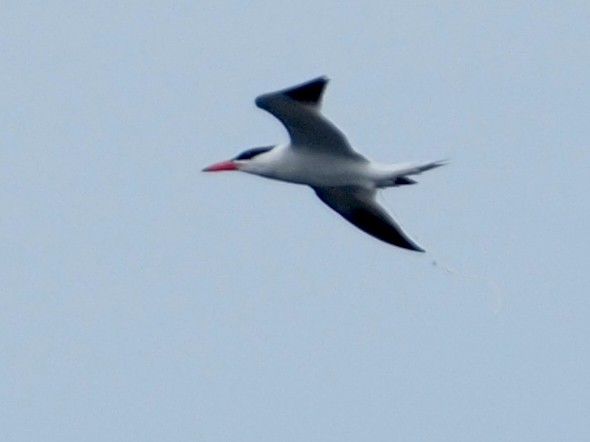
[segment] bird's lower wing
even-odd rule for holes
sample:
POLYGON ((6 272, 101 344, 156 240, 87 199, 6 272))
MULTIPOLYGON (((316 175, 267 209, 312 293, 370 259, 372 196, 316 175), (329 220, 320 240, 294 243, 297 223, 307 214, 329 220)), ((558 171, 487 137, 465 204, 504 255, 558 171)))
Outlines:
POLYGON ((375 191, 356 187, 313 187, 318 197, 326 204, 347 220, 365 232, 387 243, 403 248, 424 253, 424 250, 411 240, 393 219, 375 200, 375 191))

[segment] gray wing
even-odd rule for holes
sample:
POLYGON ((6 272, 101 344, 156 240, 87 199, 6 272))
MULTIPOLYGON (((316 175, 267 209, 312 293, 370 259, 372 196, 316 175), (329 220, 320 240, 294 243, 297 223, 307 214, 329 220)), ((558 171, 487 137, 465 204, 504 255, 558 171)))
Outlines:
POLYGON ((257 98, 255 102, 258 107, 267 111, 280 120, 289 133, 293 146, 298 149, 311 149, 339 155, 345 155, 357 158, 364 158, 351 148, 344 134, 320 113, 321 100, 328 81, 327 77, 319 77, 306 83, 282 90, 262 95, 257 98))
POLYGON ((355 187, 313 187, 318 197, 326 204, 347 220, 365 232, 387 243, 403 248, 424 253, 424 250, 411 240, 408 236, 386 211, 376 202, 375 197, 376 191, 355 187))

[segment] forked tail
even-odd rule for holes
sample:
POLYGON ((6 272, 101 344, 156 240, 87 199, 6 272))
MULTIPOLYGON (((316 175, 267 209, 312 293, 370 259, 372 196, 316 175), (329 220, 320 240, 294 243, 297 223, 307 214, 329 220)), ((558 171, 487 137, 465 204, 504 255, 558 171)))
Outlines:
POLYGON ((448 160, 441 160, 424 164, 414 165, 407 165, 397 166, 395 170, 393 170, 389 176, 381 182, 379 187, 388 187, 405 185, 416 184, 417 182, 413 179, 408 177, 412 175, 417 175, 423 172, 440 167, 444 165, 448 164, 448 160))

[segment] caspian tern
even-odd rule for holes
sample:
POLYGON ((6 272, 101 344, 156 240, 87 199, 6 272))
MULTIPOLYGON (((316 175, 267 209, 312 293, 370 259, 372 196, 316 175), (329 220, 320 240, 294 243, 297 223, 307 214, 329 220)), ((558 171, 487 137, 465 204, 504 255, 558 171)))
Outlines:
POLYGON ((347 220, 365 232, 389 244, 414 251, 425 252, 401 228, 376 200, 377 189, 417 183, 410 176, 444 165, 446 161, 438 161, 420 164, 381 164, 369 160, 352 149, 343 133, 320 113, 321 100, 328 81, 327 77, 320 77, 296 86, 259 96, 255 102, 258 107, 272 114, 284 125, 290 135, 290 143, 273 146, 252 148, 241 153, 232 159, 216 163, 202 170, 208 172, 236 170, 278 180, 310 186, 321 200, 347 220))

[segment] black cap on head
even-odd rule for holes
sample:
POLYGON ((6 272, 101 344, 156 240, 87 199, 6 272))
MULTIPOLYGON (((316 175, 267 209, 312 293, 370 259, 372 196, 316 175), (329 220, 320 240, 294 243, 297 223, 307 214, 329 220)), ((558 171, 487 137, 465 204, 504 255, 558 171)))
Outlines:
POLYGON ((258 147, 249 149, 241 153, 234 158, 234 160, 249 160, 255 157, 256 156, 269 151, 274 147, 272 146, 268 146, 264 147, 258 147))

